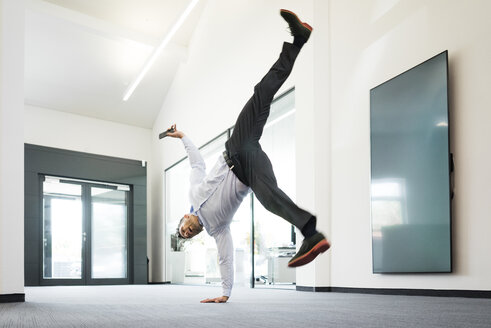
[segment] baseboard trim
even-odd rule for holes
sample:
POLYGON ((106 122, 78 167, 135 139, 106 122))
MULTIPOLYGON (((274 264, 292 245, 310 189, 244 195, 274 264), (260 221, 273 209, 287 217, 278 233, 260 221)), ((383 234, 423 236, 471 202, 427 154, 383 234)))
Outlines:
POLYGON ((350 293, 369 294, 392 295, 419 296, 451 297, 478 298, 491 298, 491 290, 447 290, 425 289, 403 289, 381 288, 363 288, 341 287, 318 287, 296 286, 296 291, 323 292, 350 293))
POLYGON ((0 294, 0 303, 6 303, 21 302, 25 302, 25 294, 21 293, 23 294, 18 293, 20 294, 0 294))

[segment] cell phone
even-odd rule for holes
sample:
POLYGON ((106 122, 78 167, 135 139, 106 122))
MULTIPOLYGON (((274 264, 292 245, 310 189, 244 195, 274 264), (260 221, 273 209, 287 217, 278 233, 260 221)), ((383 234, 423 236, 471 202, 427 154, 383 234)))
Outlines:
POLYGON ((169 133, 171 133, 175 132, 175 129, 174 128, 170 128, 166 130, 166 131, 159 134, 159 139, 161 139, 167 136, 168 136, 169 133))

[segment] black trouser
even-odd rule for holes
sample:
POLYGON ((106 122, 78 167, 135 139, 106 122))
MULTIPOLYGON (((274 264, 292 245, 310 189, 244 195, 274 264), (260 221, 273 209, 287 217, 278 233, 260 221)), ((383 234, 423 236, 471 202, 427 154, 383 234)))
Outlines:
POLYGON ((282 190, 278 188, 277 183, 270 160, 259 144, 259 140, 270 112, 270 106, 274 96, 290 74, 300 48, 285 42, 279 58, 259 83, 255 86, 253 95, 242 110, 235 125, 232 136, 226 143, 227 152, 234 165, 233 172, 243 183, 251 187, 257 198, 267 210, 283 218, 301 230, 313 215, 308 212, 299 208, 282 190))

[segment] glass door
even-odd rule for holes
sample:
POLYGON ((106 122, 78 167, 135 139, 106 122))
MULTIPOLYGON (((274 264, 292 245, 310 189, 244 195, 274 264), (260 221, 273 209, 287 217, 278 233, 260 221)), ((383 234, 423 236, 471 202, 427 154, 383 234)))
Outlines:
POLYGON ((129 186, 97 184, 68 179, 49 177, 43 177, 43 225, 42 284, 47 285, 119 284, 129 284, 128 264, 129 254, 129 186))
POLYGON ((61 183, 55 179, 46 179, 43 184, 43 255, 43 261, 42 278, 46 280, 56 280, 60 283, 66 284, 83 283, 84 281, 82 266, 83 258, 83 217, 82 194, 82 185, 67 183, 61 183))
MULTIPOLYGON (((255 197, 253 205, 254 227, 254 287, 266 287, 295 288, 296 278, 296 270, 288 267, 288 262, 296 252, 294 227, 290 223, 266 210, 255 197)), ((264 129, 261 141, 261 146, 268 155, 272 163, 279 187, 293 200, 295 200, 296 183, 295 176, 295 114, 294 93, 290 92, 275 100, 271 107, 270 115, 264 129)))
POLYGON ((90 257, 89 261, 91 283, 109 283, 109 280, 121 280, 123 283, 128 277, 128 250, 127 246, 128 242, 128 231, 127 227, 128 217, 127 191, 98 186, 90 186, 90 214, 91 218, 90 223, 90 245, 89 250, 90 257))

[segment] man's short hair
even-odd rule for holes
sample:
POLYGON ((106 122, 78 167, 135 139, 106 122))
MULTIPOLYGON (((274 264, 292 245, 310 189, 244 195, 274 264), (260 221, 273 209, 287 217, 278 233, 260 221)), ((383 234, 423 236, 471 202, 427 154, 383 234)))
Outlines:
POLYGON ((180 231, 180 227, 183 222, 185 218, 184 215, 179 222, 179 223, 176 230, 176 236, 181 239, 186 239, 185 237, 181 235, 180 231))

